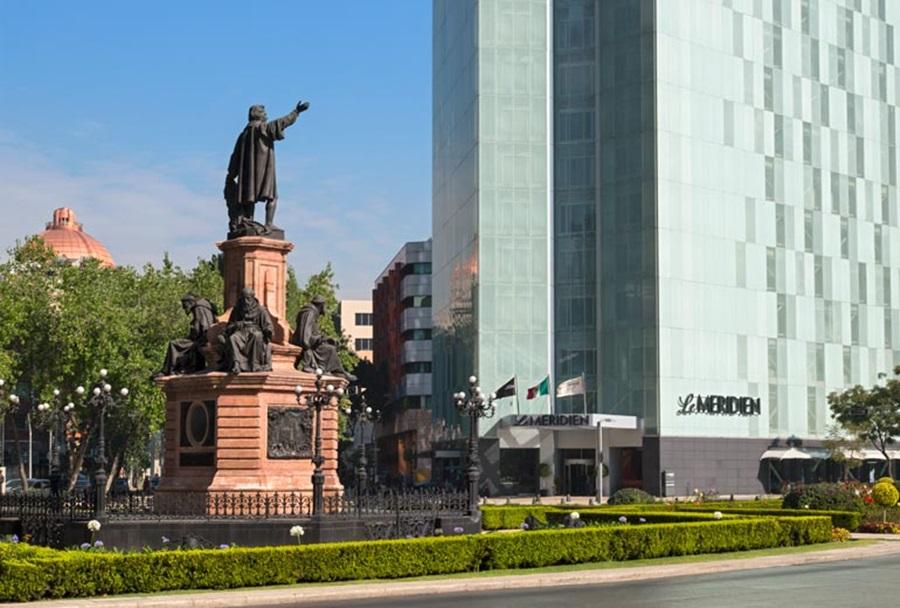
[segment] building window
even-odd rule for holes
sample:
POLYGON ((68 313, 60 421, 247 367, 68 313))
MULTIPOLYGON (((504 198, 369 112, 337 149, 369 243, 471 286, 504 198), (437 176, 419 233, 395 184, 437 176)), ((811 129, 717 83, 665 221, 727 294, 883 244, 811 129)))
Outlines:
POLYGON ((411 362, 403 365, 403 372, 407 374, 416 373, 431 373, 432 369, 432 362, 411 362))
POLYGON ((429 308, 432 304, 432 297, 429 295, 419 295, 405 298, 402 303, 402 309, 413 308, 429 308))
POLYGON ((402 337, 403 341, 416 340, 431 340, 432 336, 432 329, 411 329, 403 332, 402 337))
POLYGON ((373 313, 355 313, 355 326, 373 326, 373 313))
POLYGON ((431 275, 431 262, 417 262, 415 263, 410 263, 403 267, 402 276, 413 275, 431 275))
POLYGON ((373 346, 373 338, 355 338, 355 351, 367 351, 372 350, 373 346))

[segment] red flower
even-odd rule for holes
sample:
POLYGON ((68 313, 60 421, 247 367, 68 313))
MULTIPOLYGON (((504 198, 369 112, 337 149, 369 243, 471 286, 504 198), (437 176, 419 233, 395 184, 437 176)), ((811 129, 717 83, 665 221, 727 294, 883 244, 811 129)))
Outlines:
POLYGON ((863 500, 867 504, 872 504, 874 501, 871 495, 866 495, 863 500))

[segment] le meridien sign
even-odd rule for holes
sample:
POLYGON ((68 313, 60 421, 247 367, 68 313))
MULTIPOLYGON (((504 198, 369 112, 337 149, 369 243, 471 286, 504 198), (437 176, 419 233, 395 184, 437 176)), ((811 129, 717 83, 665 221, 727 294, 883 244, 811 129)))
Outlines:
POLYGON ((761 398, 744 396, 739 397, 734 396, 689 394, 678 398, 679 409, 677 415, 704 414, 713 415, 752 416, 761 414, 761 398))
POLYGON ((640 428, 640 420, 634 416, 620 415, 594 414, 525 414, 523 415, 507 415, 501 419, 501 426, 518 428, 571 429, 596 429, 598 425, 608 429, 619 429, 634 430, 640 428))

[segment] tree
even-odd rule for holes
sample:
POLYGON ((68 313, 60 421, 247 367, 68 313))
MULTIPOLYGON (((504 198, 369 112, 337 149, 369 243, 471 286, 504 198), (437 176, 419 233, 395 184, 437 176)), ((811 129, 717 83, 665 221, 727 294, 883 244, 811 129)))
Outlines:
MULTIPOLYGON (((828 398, 833 417, 843 429, 860 440, 868 443, 883 454, 888 464, 889 475, 893 476, 893 463, 888 453, 888 449, 900 435, 900 365, 894 368, 894 377, 886 380, 883 384, 877 384, 870 389, 857 385, 842 392, 831 393, 828 398)), ((885 374, 880 374, 879 378, 885 378, 885 374)))
POLYGON ((165 398, 149 378, 160 367, 168 340, 187 334, 189 319, 180 307, 180 297, 189 292, 206 297, 220 305, 223 292, 219 261, 200 261, 190 274, 173 265, 166 255, 160 269, 148 264, 140 271, 130 267, 104 268, 92 259, 75 265, 60 260, 35 236, 10 250, 10 260, 0 268, 0 376, 15 381, 17 393, 23 397, 23 409, 29 411, 38 402, 51 400, 58 389, 62 397, 77 404, 69 434, 71 461, 70 488, 83 465, 97 422, 96 412, 75 396, 75 388, 99 379, 100 368, 108 369, 110 385, 130 388, 127 407, 108 413, 107 440, 110 484, 114 480, 118 465, 143 460, 150 435, 163 426, 165 398))

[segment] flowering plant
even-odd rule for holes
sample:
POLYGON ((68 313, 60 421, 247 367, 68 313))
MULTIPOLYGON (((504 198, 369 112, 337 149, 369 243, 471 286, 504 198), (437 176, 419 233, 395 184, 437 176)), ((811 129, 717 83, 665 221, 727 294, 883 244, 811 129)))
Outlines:
POLYGON ((97 532, 102 528, 101 523, 97 520, 89 520, 86 525, 89 531, 93 533, 97 532))
POLYGON ((303 527, 299 525, 296 525, 291 527, 289 532, 291 536, 296 538, 299 545, 301 543, 301 539, 305 532, 303 527))

